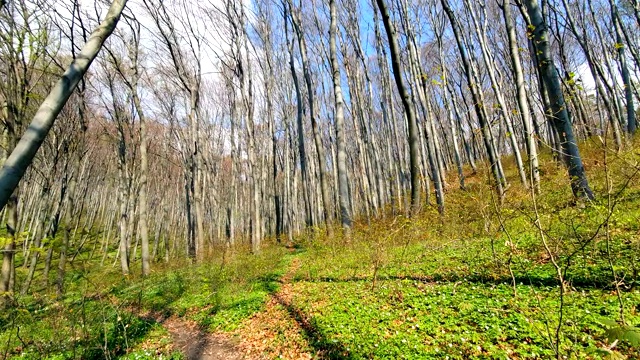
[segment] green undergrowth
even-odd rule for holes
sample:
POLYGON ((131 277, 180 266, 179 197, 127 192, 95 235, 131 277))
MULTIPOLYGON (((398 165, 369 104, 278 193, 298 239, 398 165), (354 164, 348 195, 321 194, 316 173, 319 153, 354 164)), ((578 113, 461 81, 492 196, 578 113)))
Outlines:
MULTIPOLYGON (((315 239, 304 244, 307 250, 302 256, 302 265, 294 277, 297 307, 308 315, 313 328, 307 334, 313 346, 335 358, 447 358, 451 359, 486 358, 591 358, 614 357, 640 358, 640 314, 640 290, 638 286, 640 266, 640 196, 639 155, 632 150, 618 154, 608 150, 606 160, 601 145, 592 142, 584 145, 584 160, 592 187, 597 197, 595 201, 574 204, 564 166, 544 158, 542 190, 536 197, 520 185, 512 168, 507 167, 511 185, 503 202, 485 185, 488 173, 467 174, 466 192, 449 188, 446 198, 446 214, 440 217, 432 206, 425 208, 418 217, 407 218, 402 213, 356 225, 349 239, 315 239), (559 272, 564 282, 562 293, 559 272)), ((451 178, 449 183, 457 185, 457 179, 451 178)))
MULTIPOLYGON (((319 349, 329 349, 331 358, 354 358, 416 359, 447 358, 467 359, 472 358, 555 358, 553 332, 557 325, 558 289, 553 287, 533 287, 517 284, 518 296, 514 298, 512 286, 502 284, 482 284, 466 281, 425 283, 412 280, 386 280, 378 282, 374 291, 370 282, 331 281, 316 283, 299 282, 295 287, 297 304, 310 318, 315 329, 311 344, 319 349)), ((607 337, 599 319, 616 317, 618 302, 607 290, 574 291, 565 297, 561 351, 569 358, 599 357, 601 344, 607 337)), ((640 352, 623 342, 616 349, 633 358, 638 358, 640 352)), ((625 292, 625 302, 640 305, 640 291, 625 292)), ((640 323, 640 315, 627 313, 627 321, 640 323)))
POLYGON ((277 289, 279 278, 285 270, 290 257, 285 249, 273 245, 255 257, 244 250, 218 250, 217 255, 202 264, 192 265, 188 263, 156 264, 154 273, 146 278, 119 275, 117 269, 99 270, 73 278, 63 299, 58 299, 51 293, 18 297, 14 308, 5 310, 0 317, 0 341, 3 358, 47 359, 97 359, 122 357, 128 359, 180 359, 181 355, 170 346, 172 340, 160 321, 173 315, 197 322, 205 330, 233 330, 245 319, 261 309, 267 296, 277 289))
POLYGON ((226 263, 208 264, 157 274, 118 291, 116 295, 122 300, 127 302, 140 311, 165 316, 175 315, 190 320, 196 321, 199 325, 212 331, 232 331, 245 319, 261 309, 267 297, 278 289, 280 277, 284 274, 292 255, 288 254, 286 249, 273 246, 265 250, 261 255, 255 256, 245 252, 236 254, 226 263))
POLYGON ((0 314, 0 344, 4 357, 71 359, 123 358, 130 359, 181 359, 181 355, 172 350, 170 336, 159 321, 174 315, 194 322, 207 331, 235 331, 245 319, 262 310, 266 299, 279 289, 280 280, 293 256, 299 257, 300 266, 292 276, 291 303, 282 306, 302 328, 308 344, 301 346, 333 359, 417 359, 640 358, 640 181, 640 154, 632 149, 618 153, 608 150, 594 140, 582 145, 583 158, 596 201, 574 203, 564 166, 543 153, 541 192, 535 196, 518 183, 518 178, 508 158, 504 163, 510 185, 502 201, 487 184, 490 176, 484 164, 476 174, 466 169, 465 190, 458 189, 454 174, 448 180, 445 215, 439 216, 432 201, 416 216, 409 218, 401 211, 386 208, 385 216, 358 220, 349 238, 328 238, 315 229, 296 237, 295 245, 303 250, 294 254, 272 243, 257 257, 239 249, 232 252, 219 247, 205 263, 194 265, 188 262, 155 263, 153 274, 145 279, 135 276, 124 277, 116 270, 80 261, 68 272, 66 297, 58 299, 49 291, 37 291, 17 299, 17 306, 0 314))

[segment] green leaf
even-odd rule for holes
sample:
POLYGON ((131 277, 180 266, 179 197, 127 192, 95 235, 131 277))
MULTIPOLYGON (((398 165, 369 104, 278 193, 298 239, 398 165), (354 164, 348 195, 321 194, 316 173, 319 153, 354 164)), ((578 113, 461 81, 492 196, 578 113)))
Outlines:
POLYGON ((605 318, 601 318, 596 320, 599 323, 606 326, 613 327, 618 327, 618 323, 616 321, 609 319, 605 318))
POLYGON ((640 344, 640 329, 632 327, 625 326, 623 329, 624 331, 622 336, 621 339, 627 341, 632 344, 631 345, 635 346, 639 346, 640 344))

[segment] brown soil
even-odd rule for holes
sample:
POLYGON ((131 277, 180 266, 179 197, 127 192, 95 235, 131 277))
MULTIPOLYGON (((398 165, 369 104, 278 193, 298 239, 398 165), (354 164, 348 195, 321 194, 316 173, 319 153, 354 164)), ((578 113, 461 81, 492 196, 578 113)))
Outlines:
POLYGON ((168 330, 172 337, 175 349, 179 350, 185 355, 187 360, 233 360, 250 359, 242 353, 231 339, 221 334, 213 334, 207 333, 198 327, 195 323, 183 320, 174 316, 164 321, 163 326, 168 330))
POLYGON ((313 349, 309 344, 307 339, 309 331, 307 328, 308 320, 301 312, 293 307, 294 293, 292 289, 291 279, 300 265, 300 260, 294 259, 288 271, 280 280, 282 284, 280 290, 267 300, 264 310, 245 320, 237 330, 230 334, 223 333, 211 334, 204 331, 194 323, 175 317, 161 321, 172 337, 174 348, 181 351, 189 360, 211 360, 226 359, 230 360, 249 359, 303 359, 324 358, 325 353, 313 349))
POLYGON ((300 260, 296 258, 292 262, 288 271, 282 278, 280 290, 268 299, 263 310, 245 321, 233 335, 243 339, 239 344, 240 349, 251 358, 266 359, 289 359, 293 360, 304 359, 321 359, 325 357, 323 353, 315 350, 309 345, 307 330, 305 326, 308 322, 305 315, 295 308, 293 285, 290 281, 300 265, 300 260))

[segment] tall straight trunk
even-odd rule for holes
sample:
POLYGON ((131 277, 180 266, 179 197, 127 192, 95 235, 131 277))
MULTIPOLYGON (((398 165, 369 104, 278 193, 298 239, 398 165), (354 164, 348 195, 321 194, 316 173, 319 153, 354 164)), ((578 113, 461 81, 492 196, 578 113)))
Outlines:
POLYGON ((476 159, 472 148, 474 140, 473 139, 474 135, 473 131, 470 131, 471 135, 471 140, 472 144, 470 146, 468 141, 466 139, 465 134, 462 123, 462 119, 456 98, 456 94, 453 88, 453 86, 449 86, 449 82, 445 81, 444 85, 451 101, 453 110, 457 121, 456 125, 460 133, 467 156, 474 175, 477 171, 476 159))
MULTIPOLYGON (((68 194, 67 187, 67 183, 69 180, 69 174, 70 170, 65 166, 63 172, 64 174, 60 184, 60 191, 57 202, 51 206, 51 217, 48 223, 47 229, 45 229, 45 225, 46 219, 44 214, 41 221, 42 233, 40 234, 36 232, 35 239, 33 243, 34 252, 31 256, 31 260, 27 277, 24 281, 21 291, 21 295, 27 294, 34 276, 37 263, 43 248, 42 240, 46 238, 54 239, 58 229, 59 222, 63 207, 67 199, 68 194)), ((51 196, 57 195, 54 192, 51 196)), ((45 187, 49 187, 48 183, 45 187)), ((42 194, 43 198, 46 194, 42 194)))
MULTIPOLYGON (((226 213, 226 246, 230 247, 235 244, 236 232, 235 234, 236 226, 237 192, 236 172, 237 168, 236 161, 237 157, 236 132, 236 121, 237 113, 235 97, 234 93, 231 94, 232 99, 229 104, 230 110, 230 177, 231 177, 229 193, 229 201, 227 202, 226 213)), ((233 90, 233 85, 229 81, 227 84, 227 90, 232 93, 233 90)))
POLYGON ((377 61, 380 75, 379 80, 382 86, 380 104, 382 111, 384 136, 387 150, 386 154, 386 158, 388 166, 388 186, 391 198, 392 212, 395 216, 398 207, 402 207, 401 176, 402 171, 401 168, 400 159, 403 157, 399 155, 402 150, 399 143, 393 140, 397 140, 396 123, 393 119, 393 105, 388 99, 389 88, 388 81, 388 65, 386 61, 386 55, 383 48, 381 39, 376 11, 374 11, 374 24, 376 43, 377 61))
POLYGON ((198 117, 199 99, 198 89, 191 89, 191 98, 189 120, 191 131, 191 154, 189 154, 191 163, 191 187, 194 212, 192 214, 195 227, 195 237, 191 240, 195 251, 191 257, 196 257, 202 261, 204 257, 204 246, 205 242, 204 233, 204 216, 202 200, 203 189, 202 176, 201 145, 199 140, 200 136, 199 121, 198 117))
MULTIPOLYGON (((444 196, 443 185, 446 173, 439 155, 440 151, 437 139, 437 135, 433 126, 434 116, 430 101, 427 100, 427 90, 426 77, 422 73, 422 65, 416 48, 414 32, 409 23, 408 14, 408 5, 405 0, 403 9, 405 19, 404 24, 407 40, 409 52, 410 72, 413 76, 415 84, 415 91, 418 95, 416 100, 419 100, 421 106, 425 117, 423 123, 424 132, 426 143, 426 153, 431 174, 434 185, 439 214, 444 214, 444 196)), ((430 189, 427 185, 427 193, 430 189)), ((427 182, 429 177, 425 177, 427 182)), ((428 167, 424 166, 425 170, 428 167)))
POLYGON ((315 107, 315 101, 314 96, 315 92, 312 79, 311 68, 307 54, 307 46, 301 26, 301 21, 293 9, 291 12, 293 22, 293 26, 296 32, 302 62, 303 72, 307 90, 308 103, 315 148, 316 152, 318 171, 318 178, 320 183, 320 187, 322 202, 322 213, 324 217, 325 225, 328 235, 331 236, 331 228, 330 224, 331 218, 329 192, 327 182, 326 165, 326 158, 321 135, 317 120, 317 115, 315 107))
MULTIPOLYGON (((79 174, 72 174, 68 177, 65 175, 61 189, 60 200, 55 214, 52 218, 47 237, 50 239, 55 239, 58 232, 62 213, 65 212, 64 229, 65 233, 64 242, 60 250, 60 257, 58 265, 58 270, 56 282, 58 296, 62 295, 64 291, 63 287, 64 281, 66 261, 66 252, 69 247, 70 241, 68 233, 73 218, 77 219, 76 227, 79 222, 82 211, 82 206, 77 208, 74 206, 78 200, 84 203, 86 199, 76 194, 77 183, 83 180, 83 172, 79 174)), ((47 255, 44 275, 47 288, 48 287, 50 262, 54 251, 50 251, 47 255)), ((82 154, 78 151, 76 162, 77 169, 81 166, 82 158, 82 154)), ((86 109, 86 104, 83 99, 83 104, 81 105, 83 116, 86 109)), ((82 129, 86 132, 86 127, 82 129)), ((52 245, 51 250, 54 250, 52 245)))
POLYGON ((426 107, 425 119, 424 124, 429 162, 433 179, 436 196, 436 200, 438 207, 439 214, 444 214, 445 207, 444 190, 446 176, 446 172, 444 168, 444 158, 440 147, 437 133, 434 126, 435 116, 430 100, 426 98, 426 78, 422 77, 422 90, 418 90, 418 94, 422 93, 421 97, 426 107))
POLYGON ((472 98, 474 108, 476 112, 481 129, 485 146, 494 178, 497 193, 501 198, 504 194, 504 177, 501 169, 500 160, 496 151, 489 123, 486 118, 483 99, 479 95, 477 88, 480 84, 473 72, 471 66, 466 50, 461 37, 458 24, 451 8, 448 3, 448 0, 441 0, 443 8, 451 24, 458 49, 462 60, 467 82, 472 98))
POLYGON ((537 51, 533 55, 537 57, 539 65, 538 69, 544 81, 548 93, 552 111, 552 122, 561 140, 561 145, 565 158, 571 182, 571 186, 574 196, 580 198, 593 199, 594 196, 588 184, 579 150, 573 132, 572 124, 567 110, 558 75, 552 59, 549 47, 549 35, 537 0, 524 0, 533 28, 533 38, 536 44, 537 51))
MULTIPOLYGON (((278 182, 277 146, 278 142, 275 127, 275 119, 273 113, 272 91, 273 81, 275 78, 273 71, 273 66, 269 60, 268 61, 268 72, 265 76, 265 96, 269 126, 272 144, 271 145, 271 152, 272 180, 275 217, 275 233, 277 241, 281 243, 281 238, 284 231, 283 210, 283 197, 279 189, 278 182)), ((271 43, 268 44, 267 51, 267 60, 270 59, 270 49, 271 43)))
MULTIPOLYGON (((17 234, 16 230, 18 222, 18 198, 17 194, 15 194, 10 197, 8 202, 6 205, 6 227, 8 236, 8 240, 4 246, 2 267, 0 277, 0 296, 3 304, 7 304, 12 301, 13 291, 13 277, 15 272, 14 267, 15 243, 17 234)), ((19 189, 15 188, 17 193, 19 189)))
MULTIPOLYGON (((618 22, 619 28, 627 44, 624 50, 629 50, 633 60, 631 63, 640 64, 640 54, 637 47, 637 42, 633 41, 628 27, 632 27, 632 24, 624 22, 620 19, 619 13, 617 13, 618 18, 618 22)), ((637 99, 638 95, 635 82, 632 81, 631 84, 632 91, 637 99)), ((637 118, 636 120, 636 127, 637 125, 637 118)), ((637 2, 639 0, 633 0, 637 2)))
POLYGON ((255 130, 253 87, 253 78, 248 41, 247 30, 245 25, 246 19, 246 15, 242 4, 239 10, 234 9, 237 13, 238 26, 239 30, 234 27, 233 40, 236 59, 236 75, 239 81, 239 89, 241 94, 242 104, 242 113, 245 117, 246 125, 247 151, 248 159, 248 168, 251 181, 251 188, 250 192, 251 198, 250 214, 251 228, 251 249, 252 253, 256 254, 260 251, 262 235, 261 194, 260 185, 262 180, 256 153, 255 130))
MULTIPOLYGON (((313 226, 310 193, 310 188, 307 164, 307 158, 305 148, 303 117, 304 119, 302 97, 299 81, 295 67, 293 43, 288 37, 289 33, 288 28, 289 21, 285 10, 285 17, 284 21, 285 25, 285 36, 288 47, 289 57, 289 65, 294 85, 296 95, 297 113, 297 117, 298 149, 302 180, 302 186, 304 195, 303 197, 305 213, 305 221, 307 226, 313 226)), ((289 13, 291 13, 289 6, 285 6, 289 13)))
POLYGON ((337 12, 335 0, 330 0, 330 53, 330 57, 335 103, 335 125, 337 148, 337 162, 338 188, 341 223, 346 236, 348 236, 352 225, 351 215, 349 207, 346 155, 346 148, 344 118, 344 102, 342 94, 340 72, 340 68, 337 57, 337 47, 336 43, 337 29, 337 12))
POLYGON ((147 179, 148 175, 148 171, 147 128, 146 120, 143 113, 139 98, 136 93, 133 97, 135 102, 136 109, 138 113, 140 122, 140 180, 140 188, 138 196, 139 205, 138 209, 139 213, 139 224, 141 243, 142 271, 142 275, 146 276, 150 274, 150 259, 147 214, 147 202, 148 184, 147 179))
POLYGON ((297 173, 295 163, 296 163, 294 147, 293 132, 288 121, 285 117, 284 157, 284 186, 283 225, 287 235, 287 243, 291 245, 294 232, 297 232, 296 223, 293 214, 298 210, 297 191, 297 173))
MULTIPOLYGON (((247 94, 246 105, 248 109, 247 114, 247 132, 249 136, 249 147, 248 151, 249 155, 249 162, 252 181, 252 187, 251 191, 252 199, 252 213, 251 250, 253 254, 259 253, 261 247, 262 233, 261 199, 260 180, 260 172, 256 157, 255 130, 253 104, 253 86, 251 78, 251 71, 250 64, 248 61, 247 66, 248 72, 247 94)), ((248 52, 248 46, 245 50, 248 52)))
POLYGON ((464 0, 467 6, 473 22, 474 28, 479 40, 482 54, 492 87, 497 99, 507 131, 517 168, 520 179, 524 187, 528 188, 528 182, 524 167, 520 150, 518 144, 513 126, 512 120, 509 114, 508 108, 494 70, 495 62, 490 53, 485 40, 485 29, 481 29, 475 12, 469 0, 464 0))
POLYGON ((64 281, 66 270, 67 255, 67 251, 69 247, 70 241, 70 232, 69 227, 66 223, 63 229, 63 242, 60 248, 60 257, 58 265, 56 283, 56 293, 59 298, 63 296, 64 290, 64 281))
POLYGON ((406 162, 404 143, 400 138, 398 127, 398 123, 395 119, 394 103, 392 99, 389 71, 389 66, 387 60, 387 54, 383 44, 379 24, 377 11, 373 11, 374 32, 375 32, 377 60, 380 75, 379 78, 382 86, 381 103, 388 147, 388 156, 391 167, 390 172, 391 175, 389 188, 391 188, 394 214, 396 206, 404 212, 408 211, 405 205, 406 197, 404 193, 405 177, 404 167, 406 162))
POLYGON ((402 67, 396 30, 391 22, 390 14, 384 0, 375 0, 381 15, 389 43, 394 77, 402 102, 407 118, 407 128, 409 147, 410 175, 411 179, 411 212, 415 213, 419 210, 421 197, 420 193, 419 166, 419 157, 420 155, 418 139, 418 128, 415 114, 408 91, 404 83, 402 76, 402 67))
POLYGON ((636 123, 634 102, 633 97, 633 93, 630 76, 625 53, 626 46, 623 41, 622 36, 621 23, 616 3, 612 0, 609 1, 612 13, 612 18, 614 25, 616 40, 615 48, 617 49, 619 65, 625 91, 625 95, 627 118, 627 132, 633 136, 637 127, 636 123))
MULTIPOLYGON (((535 75, 538 87, 538 91, 540 95, 544 119, 546 124, 550 125, 552 121, 551 115, 552 111, 547 90, 540 71, 536 71, 535 75)), ((532 119, 537 140, 538 147, 544 146, 543 139, 543 133, 538 123, 535 118, 535 112, 532 107, 530 114, 532 119)), ((521 2, 519 5, 519 9, 522 15, 525 19, 525 23, 528 28, 532 26, 525 6, 521 2)), ((538 51, 534 40, 529 38, 528 45, 530 54, 534 54, 538 51)), ((550 133, 550 142, 554 158, 559 153, 555 147, 553 146, 552 133, 550 133)), ((534 68, 539 68, 538 60, 536 56, 531 56, 534 68)), ((533 95, 527 91, 528 104, 534 104, 533 95)))
MULTIPOLYGON (((443 89, 442 97, 449 121, 450 130, 451 130, 454 153, 454 158, 457 169, 460 189, 465 190, 465 178, 463 168, 462 158, 459 147, 457 130, 458 128, 457 123, 460 121, 458 117, 457 108, 454 115, 449 98, 449 93, 447 89, 447 74, 446 69, 444 66, 444 58, 440 39, 438 39, 440 61, 442 69, 443 89)), ((463 132, 461 135, 464 136, 463 132)))
MULTIPOLYGON (((608 46, 608 38, 606 41, 599 26, 594 26, 595 34, 601 48, 604 61, 595 62, 594 64, 601 77, 602 82, 605 86, 609 94, 612 104, 612 110, 610 118, 611 127, 618 150, 623 149, 623 135, 621 126, 624 121, 622 113, 621 103, 615 80, 610 84, 608 79, 616 79, 617 77, 614 70, 612 68, 613 60, 610 58, 608 46), (607 73, 603 72, 606 68, 607 73)), ((591 0, 586 0, 589 7, 592 19, 597 22, 600 15, 595 13, 591 0)), ((587 46, 588 51, 592 48, 587 46)))
MULTIPOLYGON (((18 187, 9 199, 5 211, 7 236, 7 240, 3 247, 2 262, 2 266, 0 276, 0 303, 7 306, 13 299, 14 283, 13 278, 15 271, 14 266, 16 242, 18 222, 18 198, 19 190, 18 187)), ((2 105, 2 120, 5 124, 2 136, 2 159, 5 163, 10 151, 15 148, 17 137, 17 117, 15 113, 15 106, 8 101, 5 100, 2 105)))
POLYGON ((539 193, 540 187, 540 178, 538 157, 534 129, 526 92, 522 66, 519 54, 519 50, 511 12, 511 6, 509 0, 503 2, 502 8, 509 44, 509 51, 512 68, 516 83, 518 109, 522 118, 525 131, 525 137, 529 158, 529 168, 533 189, 539 193))
MULTIPOLYGON (((139 119, 140 163, 140 169, 138 201, 138 206, 139 224, 141 247, 142 269, 142 275, 146 276, 150 274, 150 260, 149 247, 148 224, 148 175, 149 171, 148 166, 148 149, 147 126, 147 121, 137 89, 139 80, 138 65, 138 44, 135 43, 136 49, 132 49, 133 73, 130 80, 125 76, 124 72, 120 72, 123 79, 129 90, 133 103, 134 107, 139 119)), ((140 37, 135 37, 136 40, 140 37)))
MULTIPOLYGON (((593 55, 591 47, 587 40, 590 36, 583 27, 582 33, 579 31, 570 6, 566 0, 562 0, 564 7, 568 24, 570 29, 576 38, 578 43, 583 51, 590 71, 595 83, 596 91, 600 96, 608 112, 612 131, 618 148, 622 148, 622 143, 619 125, 616 105, 611 103, 610 99, 613 98, 613 92, 611 88, 606 89, 602 85, 606 85, 606 78, 600 64, 596 60, 593 55)), ((599 29, 597 29, 598 38, 601 39, 599 29)), ((592 13, 594 21, 597 18, 592 13)), ((535 50, 538 44, 533 44, 535 50)), ((530 16, 528 16, 530 21, 530 16)))
MULTIPOLYGON (((362 182, 365 190, 364 196, 369 207, 377 214, 379 209, 379 204, 377 195, 377 184, 375 180, 376 176, 374 173, 374 158, 371 151, 370 138, 370 131, 368 127, 368 112, 364 109, 370 107, 365 103, 366 99, 362 91, 365 87, 361 81, 363 77, 360 72, 361 68, 355 64, 355 70, 353 78, 354 86, 349 87, 353 94, 352 102, 354 105, 356 116, 353 117, 355 130, 362 135, 356 135, 356 141, 360 150, 360 160, 363 170, 362 182)), ((347 65, 346 69, 350 68, 347 65)))
POLYGON ((126 168, 125 157, 124 138, 121 138, 118 150, 118 169, 119 175, 118 179, 119 183, 118 190, 118 198, 120 205, 119 232, 119 238, 120 244, 119 248, 121 267, 123 274, 128 274, 130 270, 129 267, 129 252, 127 226, 129 221, 128 204, 129 195, 131 191, 130 183, 126 168))
MULTIPOLYGON (((360 193, 364 201, 363 203, 367 219, 369 219, 373 205, 371 198, 372 193, 371 190, 370 177, 368 171, 367 151, 363 140, 367 135, 363 133, 362 122, 359 120, 364 116, 360 93, 359 85, 357 81, 359 74, 353 71, 354 65, 347 61, 345 64, 345 72, 351 94, 352 114, 351 118, 353 126, 356 149, 355 154, 356 159, 353 163, 357 165, 354 169, 356 183, 360 185, 361 189, 360 193), (360 171, 359 175, 357 170, 360 171)), ((345 49, 342 53, 346 53, 345 49)))

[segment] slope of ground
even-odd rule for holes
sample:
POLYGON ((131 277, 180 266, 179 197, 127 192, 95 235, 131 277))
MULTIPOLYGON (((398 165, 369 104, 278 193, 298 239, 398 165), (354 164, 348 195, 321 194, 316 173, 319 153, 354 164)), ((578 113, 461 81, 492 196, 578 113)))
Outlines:
MULTIPOLYGON (((599 197, 594 203, 574 205, 562 164, 547 163, 542 192, 533 200, 531 193, 513 183, 503 204, 482 184, 483 174, 468 177, 466 192, 450 190, 445 218, 441 218, 430 207, 418 218, 408 219, 398 214, 357 226, 350 240, 311 238, 299 244, 306 250, 299 255, 301 265, 287 289, 288 299, 283 308, 302 330, 304 350, 319 358, 427 358, 585 358, 618 357, 639 358, 640 332, 635 326, 640 325, 640 292, 637 288, 640 245, 640 182, 638 176, 638 154, 632 151, 621 154, 608 153, 606 160, 597 145, 584 158, 593 175, 592 186, 599 197)), ((287 343, 273 333, 265 354, 287 358, 287 343)), ((271 330, 275 333, 284 326, 278 324, 271 330)))
POLYGON ((414 219, 389 211, 385 216, 357 223, 349 239, 331 238, 311 232, 298 237, 295 252, 272 243, 257 257, 239 249, 233 253, 221 248, 209 262, 200 265, 172 264, 146 279, 125 278, 109 272, 100 278, 77 278, 63 302, 42 298, 23 299, 16 309, 4 315, 0 339, 5 357, 73 359, 108 358, 147 359, 276 359, 360 359, 577 358, 640 358, 640 313, 640 292, 637 287, 640 271, 640 154, 632 150, 619 154, 603 151, 599 144, 590 143, 585 145, 585 163, 597 198, 595 202, 573 204, 564 168, 548 159, 544 162, 542 191, 535 198, 511 176, 512 183, 502 204, 485 184, 488 174, 467 172, 466 191, 448 188, 446 214, 442 217, 429 205, 414 219))

